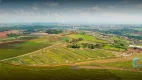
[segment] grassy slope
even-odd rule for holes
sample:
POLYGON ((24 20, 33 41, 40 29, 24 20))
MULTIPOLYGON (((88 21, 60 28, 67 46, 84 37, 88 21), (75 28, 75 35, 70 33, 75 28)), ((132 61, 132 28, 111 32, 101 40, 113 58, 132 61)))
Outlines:
POLYGON ((81 69, 75 69, 72 67, 63 67, 49 68, 45 67, 41 68, 35 67, 31 67, 13 66, 8 65, 0 64, 1 67, 0 72, 0 76, 2 80, 20 80, 18 79, 27 80, 140 80, 142 79, 141 74, 142 76, 142 73, 134 72, 123 71, 111 70, 97 70, 81 69))
POLYGON ((9 48, 0 48, 0 59, 4 59, 17 56, 20 55, 32 52, 36 50, 38 50, 42 48, 46 47, 52 44, 53 43, 54 43, 55 38, 54 40, 49 42, 49 37, 41 37, 39 38, 30 40, 23 43, 17 44, 16 43, 11 45, 10 46, 12 47, 9 47, 9 45, 6 46, 9 48))
POLYGON ((70 63, 79 61, 83 61, 93 59, 102 59, 106 58, 115 57, 112 53, 108 52, 104 51, 106 50, 98 49, 94 50, 88 49, 72 49, 61 46, 56 46, 56 47, 48 49, 47 51, 42 53, 42 54, 39 53, 27 55, 23 57, 22 55, 22 57, 11 59, 4 62, 9 63, 19 64, 26 65, 36 65, 47 64, 51 64, 49 65, 53 64, 58 63, 56 64, 65 63, 70 63))
POLYGON ((0 66, 1 66, 0 72, 0 76, 2 80, 20 80, 18 79, 27 80, 44 80, 42 79, 51 80, 97 80, 95 79, 100 80, 113 79, 117 79, 119 80, 120 78, 110 72, 106 70, 87 70, 81 69, 79 70, 73 69, 70 67, 64 67, 48 68, 34 68, 18 67, 17 65, 16 69, 14 66, 4 65, 1 64, 0 66))
MULTIPOLYGON (((62 67, 50 68, 44 67, 46 68, 41 68, 35 67, 37 68, 29 67, 15 66, 0 64, 0 76, 2 80, 17 80, 21 79, 30 80, 41 80, 45 79, 52 80, 142 80, 142 76, 141 78, 142 73, 134 72, 123 71, 109 70, 95 70, 79 69, 75 69, 68 67, 62 67)), ((110 55, 108 56, 113 56, 109 53, 106 53, 102 51, 92 50, 85 49, 85 50, 74 49, 70 49, 63 47, 59 46, 51 49, 47 52, 43 53, 43 55, 39 54, 34 54, 31 56, 35 57, 31 59, 30 56, 25 56, 21 58, 17 58, 13 60, 8 61, 11 62, 15 61, 16 63, 27 64, 37 64, 44 63, 49 64, 47 63, 52 63, 57 62, 55 63, 61 62, 65 62, 66 60, 73 61, 78 61, 78 59, 80 59, 84 60, 84 58, 95 58, 99 56, 104 57, 110 55), (24 63, 20 62, 19 60, 23 60, 24 63), (80 53, 82 54, 79 54, 80 53)), ((125 67, 129 67, 130 66, 130 62, 125 62, 119 63, 121 62, 115 62, 117 63, 102 64, 105 65, 110 66, 121 67, 125 65, 125 67), (129 64, 127 65, 125 64, 129 64)), ((93 37, 88 36, 82 36, 87 38, 84 39, 87 41, 91 41, 95 38, 93 37)), ((35 43, 26 43, 22 46, 31 45, 31 44, 35 46, 37 46, 33 44, 35 43)), ((77 36, 69 36, 72 37, 78 38, 83 37, 80 35, 75 35, 77 36)), ((64 41, 66 38, 62 40, 64 41)), ((30 48, 29 46, 28 48, 30 48)))
MULTIPOLYGON (((105 40, 97 39, 96 37, 87 35, 75 34, 71 34, 73 35, 69 35, 69 38, 83 38, 84 41, 92 42, 99 43, 106 43, 106 41, 105 40)), ((83 42, 83 41, 82 40, 82 42, 83 42)))

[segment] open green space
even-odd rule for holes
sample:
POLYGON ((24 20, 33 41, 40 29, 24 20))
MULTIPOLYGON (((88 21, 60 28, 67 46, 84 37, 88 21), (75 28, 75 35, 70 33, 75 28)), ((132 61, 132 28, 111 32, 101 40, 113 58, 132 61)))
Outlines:
MULTIPOLYGON (((6 43, 5 45, 0 46, 0 59, 6 59, 3 61, 1 61, 0 66, 0 79, 5 80, 17 80, 21 79, 28 80, 141 80, 142 78, 141 77, 142 73, 138 72, 122 71, 117 70, 97 69, 79 69, 78 66, 71 66, 72 65, 78 62, 90 61, 95 60, 104 60, 109 58, 110 59, 116 58, 115 52, 116 53, 120 53, 120 51, 124 51, 125 48, 127 44, 128 40, 123 39, 120 37, 115 36, 111 37, 107 37, 112 41, 114 41, 114 43, 108 42, 108 40, 103 39, 105 38, 99 37, 100 38, 91 35, 83 34, 69 34, 63 35, 65 36, 58 34, 54 35, 51 35, 39 37, 38 38, 25 41, 21 42, 6 43), (83 43, 88 43, 87 46, 89 47, 83 47, 75 48, 67 47, 68 45, 73 44, 77 44, 81 45, 83 43), (71 39, 76 39, 76 41, 72 43, 73 42, 69 42, 66 40, 73 40, 71 39), (63 64, 70 64, 70 66, 65 66, 61 66, 63 64), (40 50, 31 54, 25 54, 32 52, 38 50, 40 50), (60 67, 52 67, 55 65, 59 65, 60 67), (91 46, 96 46, 93 48, 88 48, 91 46), (49 46, 51 47, 46 47, 49 46)), ((132 62, 130 61, 116 61, 118 62, 98 63, 93 63, 82 65, 85 66, 104 66, 120 68, 125 68, 132 69, 132 62)), ((138 56, 140 55, 135 55, 138 56)))
POLYGON ((28 53, 38 50, 51 45, 54 44, 55 44, 56 40, 57 40, 59 39, 54 39, 54 37, 50 36, 46 37, 39 37, 35 39, 28 40, 20 41, 7 42, 0 44, 0 58, 1 60, 4 59, 17 56, 28 53), (52 40, 53 39, 55 40, 52 40))
POLYGON ((115 57, 115 55, 111 52, 106 52, 105 50, 101 49, 97 49, 93 50, 89 49, 73 49, 64 47, 59 45, 59 46, 54 47, 50 48, 45 51, 32 54, 23 56, 21 57, 11 59, 3 61, 6 63, 10 63, 24 65, 40 65, 44 64, 44 65, 46 64, 50 65, 55 64, 70 63, 84 61, 96 59, 101 59, 115 57))
POLYGON ((8 65, 4 64, 0 64, 0 76, 2 80, 17 80, 21 79, 26 80, 140 80, 142 79, 141 74, 142 76, 142 73, 136 72, 122 71, 114 70, 110 70, 102 69, 104 70, 86 69, 77 69, 74 67, 69 67, 65 66, 59 67, 32 67, 16 66, 8 65))

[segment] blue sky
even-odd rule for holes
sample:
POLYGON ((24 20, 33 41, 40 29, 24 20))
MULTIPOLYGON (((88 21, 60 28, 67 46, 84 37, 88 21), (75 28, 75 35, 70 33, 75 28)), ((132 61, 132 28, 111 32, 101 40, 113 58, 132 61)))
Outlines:
POLYGON ((119 24, 127 23, 125 24, 131 23, 129 24, 138 23, 142 23, 142 1, 140 0, 0 0, 0 22, 24 22, 52 22, 71 23, 114 23, 121 23, 119 24))

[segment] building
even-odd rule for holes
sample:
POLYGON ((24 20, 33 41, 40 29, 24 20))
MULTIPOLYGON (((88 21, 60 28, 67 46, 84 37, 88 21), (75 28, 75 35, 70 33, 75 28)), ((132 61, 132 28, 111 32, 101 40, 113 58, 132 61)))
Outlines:
POLYGON ((130 45, 129 44, 129 48, 135 48, 142 49, 142 46, 130 45))
POLYGON ((8 35, 7 34, 6 32, 0 32, 0 38, 4 38, 8 35))
POLYGON ((142 51, 142 46, 130 45, 129 46, 128 50, 131 51, 138 53, 141 53, 142 51))
POLYGON ((0 38, 6 38, 7 36, 7 34, 17 34, 21 33, 17 30, 9 30, 11 31, 6 31, 0 32, 0 38))

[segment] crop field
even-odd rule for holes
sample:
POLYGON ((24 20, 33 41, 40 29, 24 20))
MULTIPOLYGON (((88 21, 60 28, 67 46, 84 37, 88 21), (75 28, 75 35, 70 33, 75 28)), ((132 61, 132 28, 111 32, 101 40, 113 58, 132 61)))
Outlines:
POLYGON ((115 57, 115 55, 109 51, 106 51, 102 49, 93 49, 95 50, 87 49, 75 49, 67 48, 63 46, 60 46, 63 44, 59 44, 58 46, 51 47, 47 49, 44 49, 38 52, 31 54, 14 58, 7 60, 3 61, 6 63, 18 64, 23 65, 49 65, 56 64, 71 63, 83 61, 89 60, 102 59, 108 58, 115 57))
POLYGON ((46 37, 41 37, 34 39, 28 40, 24 41, 26 40, 22 41, 16 41, 4 43, 0 43, 0 60, 8 58, 17 56, 28 53, 38 50, 45 47, 49 46, 56 43, 54 42, 59 39, 57 38, 59 37, 48 36, 46 37))
MULTIPOLYGON (((106 49, 104 48, 97 48, 93 49, 85 48, 68 48, 67 45, 71 43, 69 43, 64 42, 68 39, 77 38, 83 38, 83 40, 78 42, 79 43, 86 42, 90 43, 99 42, 105 42, 105 40, 102 40, 97 38, 93 36, 87 35, 75 34, 73 34, 64 36, 60 35, 54 35, 46 36, 35 39, 33 39, 29 41, 19 44, 15 45, 20 47, 21 48, 16 50, 12 48, 13 52, 17 52, 14 54, 20 53, 24 55, 22 55, 18 54, 21 56, 16 55, 16 58, 15 55, 11 55, 14 57, 2 60, 2 62, 10 64, 19 65, 36 66, 45 66, 65 64, 73 64, 77 62, 80 62, 94 60, 98 60, 103 59, 112 58, 116 57, 115 53, 120 53, 120 52, 112 50, 108 50, 112 48, 111 47, 106 49), (25 52, 23 49, 23 54, 22 52, 22 48, 25 49, 27 50, 25 52), (21 51, 18 52, 18 50, 19 50, 21 51)), ((11 53, 10 51, 9 53, 11 53)))
MULTIPOLYGON (((29 41, 18 42, 8 43, 2 46, 0 46, 0 50, 1 50, 5 53, 0 53, 1 57, 0 64, 0 75, 1 79, 6 80, 12 80, 10 79, 18 80, 22 78, 22 79, 31 80, 39 80, 43 79, 54 80, 85 80, 126 80, 141 80, 142 78, 141 77, 142 73, 137 71, 142 70, 141 68, 136 70, 132 68, 132 63, 131 59, 127 58, 121 58, 116 55, 118 55, 122 52, 121 48, 116 48, 111 44, 107 43, 107 40, 104 40, 100 38, 96 38, 95 36, 76 34, 72 34, 70 35, 64 35, 66 36, 58 35, 53 35, 43 36, 35 39, 27 40, 29 41), (71 43, 66 42, 67 39, 73 39, 73 38, 77 39, 82 37, 83 41, 79 41, 75 44, 88 43, 93 44, 97 43, 108 44, 103 47, 101 48, 94 48, 94 49, 79 47, 81 48, 70 48, 66 46, 71 43), (124 69, 129 69, 127 70, 122 70, 124 69), (7 51, 10 50, 11 48, 11 51, 7 51)), ((122 40, 118 37, 113 37, 112 40, 122 40)), ((141 56, 141 54, 137 54, 132 57, 136 57, 141 56)))

